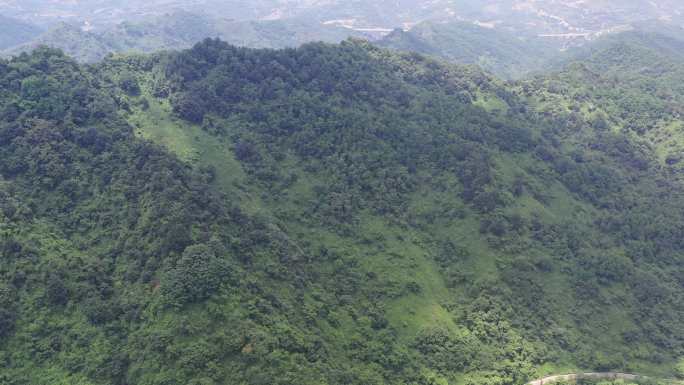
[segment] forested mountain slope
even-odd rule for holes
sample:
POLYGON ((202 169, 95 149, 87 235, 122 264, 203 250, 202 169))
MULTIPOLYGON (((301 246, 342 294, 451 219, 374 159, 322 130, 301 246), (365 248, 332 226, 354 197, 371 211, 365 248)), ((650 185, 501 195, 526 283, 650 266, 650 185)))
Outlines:
POLYGON ((10 46, 2 52, 2 56, 7 57, 16 56, 22 53, 28 53, 40 47, 47 47, 60 50, 79 61, 89 63, 100 61, 108 54, 115 52, 115 48, 108 41, 93 33, 82 30, 80 27, 64 23, 61 23, 52 27, 31 40, 22 44, 10 46))
MULTIPOLYGON (((674 28, 662 23, 643 23, 628 31, 604 35, 591 41, 586 41, 580 46, 564 49, 562 44, 537 36, 526 33, 511 35, 510 31, 480 26, 466 22, 423 22, 406 31, 398 29, 374 43, 379 46, 405 52, 416 52, 460 64, 474 64, 499 77, 506 79, 520 79, 536 73, 542 74, 559 71, 573 61, 586 61, 593 53, 604 52, 617 44, 626 44, 656 53, 658 57, 666 57, 682 58, 684 54, 684 41, 681 27, 674 28)), ((638 62, 648 57, 633 56, 638 62)))
POLYGON ((634 32, 617 35, 575 52, 575 62, 552 76, 540 76, 524 83, 525 92, 535 94, 535 105, 557 112, 569 112, 573 116, 583 112, 592 114, 595 121, 600 125, 635 136, 640 141, 649 146, 664 167, 669 167, 670 177, 679 177, 678 167, 682 151, 680 133, 684 99, 684 42, 660 35, 634 32))
MULTIPOLYGON (((654 132, 679 124, 679 112, 665 96, 681 98, 680 89, 660 82, 610 76, 612 49, 629 54, 635 47, 616 46, 560 74, 507 85, 474 68, 446 65, 415 54, 396 54, 353 40, 337 45, 313 44, 287 50, 251 50, 209 39, 189 50, 146 56, 114 56, 97 65, 81 65, 47 48, 0 63, 0 214, 0 382, 10 384, 520 384, 542 373, 575 368, 640 371, 669 377, 684 352, 683 236, 681 182, 663 162, 655 142, 640 134, 628 102, 600 87, 605 81, 641 96, 635 103, 660 103, 654 132), (593 65, 605 65, 601 75, 591 71, 593 65)), ((680 68, 676 58, 648 56, 672 77, 680 68)))

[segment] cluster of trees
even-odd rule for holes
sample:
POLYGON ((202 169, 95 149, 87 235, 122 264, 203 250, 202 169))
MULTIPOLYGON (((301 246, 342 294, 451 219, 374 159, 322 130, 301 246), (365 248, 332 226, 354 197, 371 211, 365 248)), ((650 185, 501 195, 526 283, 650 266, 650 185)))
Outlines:
MULTIPOLYGON (((149 352, 155 365, 171 369, 189 354, 154 353, 154 330, 135 335, 154 306, 159 305, 159 312, 172 312, 177 320, 181 310, 168 310, 199 303, 217 294, 221 286, 229 290, 239 285, 236 273, 251 254, 275 255, 283 242, 266 231, 265 224, 249 217, 220 197, 208 182, 206 172, 182 163, 152 143, 140 141, 119 114, 125 107, 125 96, 140 93, 134 76, 79 65, 55 50, 41 49, 0 64, 2 119, 0 126, 0 173, 3 179, 0 188, 0 243, 2 266, 0 270, 0 337, 2 341, 3 383, 20 384, 61 381, 72 376, 87 378, 90 383, 124 384, 134 371, 143 383, 165 383, 178 374, 163 370, 155 377, 144 369, 137 373, 132 363, 149 352)), ((236 326, 233 347, 220 354, 240 354, 240 338, 256 327, 236 326)), ((252 294, 247 290, 236 296, 248 302, 267 295, 255 286, 252 294)), ((181 336, 174 323, 157 331, 168 336, 181 336)), ((186 383, 197 376, 200 370, 189 369, 177 380, 186 383)), ((273 310, 259 305, 252 310, 255 320, 273 310)), ((163 349, 181 349, 173 343, 163 349)), ((200 357, 206 352, 200 349, 196 354, 200 357)))
POLYGON ((235 153, 249 171, 270 185, 277 185, 289 176, 276 172, 287 153, 295 153, 308 170, 319 172, 327 170, 327 182, 316 190, 320 196, 313 211, 338 223, 353 221, 353 212, 369 208, 381 214, 400 216, 406 211, 406 198, 423 181, 418 169, 434 169, 438 172, 453 171, 465 186, 463 198, 474 203, 484 211, 491 211, 506 200, 491 178, 491 162, 486 161, 491 151, 519 152, 530 149, 535 142, 528 123, 513 117, 498 119, 471 104, 479 83, 487 82, 485 75, 464 70, 447 69, 422 57, 410 57, 400 62, 374 59, 378 55, 388 55, 361 42, 350 41, 338 46, 312 44, 296 49, 276 51, 254 51, 233 47, 217 40, 207 40, 188 51, 168 58, 165 68, 166 76, 177 91, 171 97, 175 112, 190 122, 202 123, 208 115, 229 118, 244 130, 230 133, 235 142, 235 153), (404 74, 404 79, 396 79, 396 73, 404 74))

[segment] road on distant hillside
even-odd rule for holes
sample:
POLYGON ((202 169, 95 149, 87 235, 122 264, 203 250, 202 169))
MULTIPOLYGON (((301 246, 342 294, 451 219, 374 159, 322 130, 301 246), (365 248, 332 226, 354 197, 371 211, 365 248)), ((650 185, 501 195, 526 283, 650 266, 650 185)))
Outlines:
POLYGON ((550 384, 561 381, 573 381, 579 379, 612 379, 635 380, 641 378, 649 378, 647 377, 634 374, 611 372, 598 372, 594 373, 578 373, 558 375, 549 376, 529 382, 525 385, 541 385, 550 384))

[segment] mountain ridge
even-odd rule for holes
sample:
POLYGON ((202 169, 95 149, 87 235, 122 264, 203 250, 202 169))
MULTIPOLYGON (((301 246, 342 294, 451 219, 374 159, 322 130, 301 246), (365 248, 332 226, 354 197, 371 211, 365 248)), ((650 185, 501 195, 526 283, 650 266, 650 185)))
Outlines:
POLYGON ((36 37, 41 32, 40 28, 30 24, 22 22, 19 20, 7 17, 0 14, 0 50, 1 50, 27 42, 36 37))
POLYGON ((681 271, 684 200, 676 193, 683 182, 674 176, 682 166, 661 156, 670 146, 656 139, 682 127, 681 116, 674 107, 681 96, 681 59, 670 57, 657 78, 641 76, 638 62, 627 72, 607 60, 617 53, 660 65, 659 55, 643 56, 639 45, 617 44, 559 72, 518 82, 503 82, 475 67, 451 65, 416 54, 386 51, 359 40, 278 50, 239 48, 211 38, 185 51, 109 57, 95 65, 82 65, 47 47, 0 63, 0 81, 8 92, 0 94, 0 206, 2 210, 0 284, 0 379, 10 384, 77 382, 88 384, 274 383, 279 384, 521 384, 539 375, 568 368, 627 369, 670 377, 683 349, 681 271))

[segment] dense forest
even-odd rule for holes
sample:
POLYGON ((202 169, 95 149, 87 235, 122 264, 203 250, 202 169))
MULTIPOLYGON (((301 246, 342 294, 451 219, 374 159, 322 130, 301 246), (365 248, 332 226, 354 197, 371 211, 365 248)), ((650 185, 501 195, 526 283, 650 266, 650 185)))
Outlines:
POLYGON ((390 52, 354 39, 335 45, 316 43, 283 50, 238 48, 211 38, 183 52, 110 56, 96 65, 79 64, 56 49, 41 48, 0 63, 0 383, 9 385, 412 384, 518 385, 547 373, 576 370, 622 370, 666 378, 684 375, 684 205, 681 148, 684 61, 674 50, 648 48, 656 41, 673 48, 673 39, 651 35, 632 35, 596 48, 556 73, 505 83, 475 67, 450 65, 416 54, 390 52))

